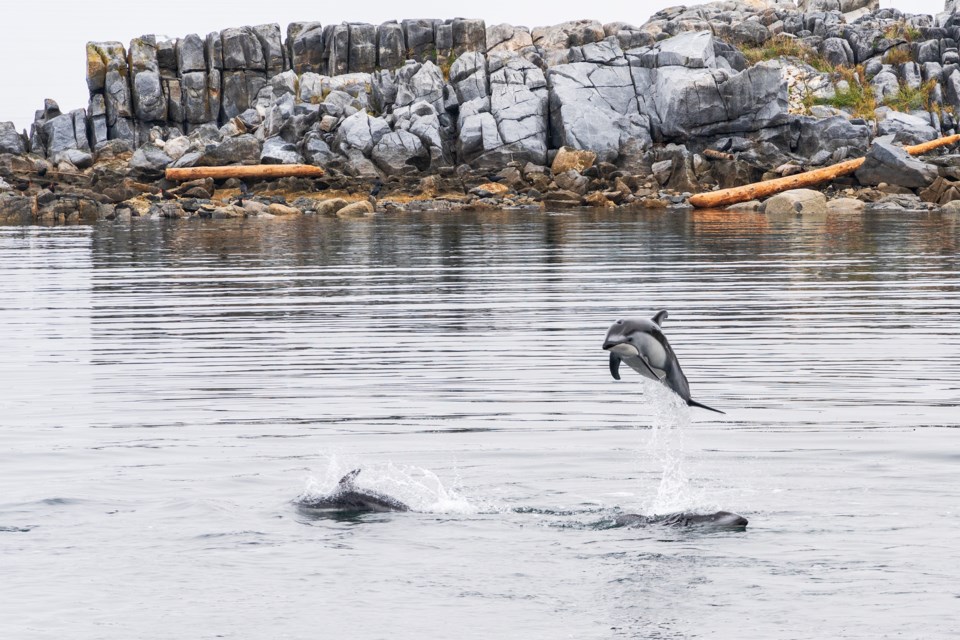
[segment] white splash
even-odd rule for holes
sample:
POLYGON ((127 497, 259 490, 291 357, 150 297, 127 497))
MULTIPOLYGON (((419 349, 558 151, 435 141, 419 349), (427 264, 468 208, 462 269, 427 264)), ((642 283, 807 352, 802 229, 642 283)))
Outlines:
POLYGON ((642 456, 648 459, 648 463, 663 469, 656 495, 644 506, 644 512, 649 515, 657 515, 696 510, 704 504, 703 488, 695 486, 686 470, 688 460, 685 445, 685 431, 690 423, 691 411, 679 396, 661 384, 644 381, 644 394, 653 407, 652 428, 642 456))
POLYGON ((326 495, 334 490, 344 475, 360 467, 362 471, 355 483, 360 487, 370 489, 393 497, 409 506, 414 512, 445 514, 477 514, 482 510, 465 498, 455 487, 446 487, 435 473, 427 469, 411 465, 396 465, 391 462, 383 464, 366 464, 353 459, 345 459, 335 454, 326 454, 327 462, 322 478, 308 477, 307 486, 299 499, 308 499, 326 495))

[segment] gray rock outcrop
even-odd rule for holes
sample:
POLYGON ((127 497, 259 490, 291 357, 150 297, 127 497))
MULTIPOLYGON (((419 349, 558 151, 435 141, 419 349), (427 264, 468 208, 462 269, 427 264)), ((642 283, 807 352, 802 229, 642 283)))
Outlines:
POLYGON ((938 176, 938 171, 936 167, 925 163, 911 156, 903 149, 885 141, 876 140, 867 155, 864 163, 856 173, 856 178, 861 184, 870 185, 877 185, 884 183, 909 188, 917 188, 929 186, 938 176))
POLYGON ((25 140, 16 129, 12 122, 0 122, 0 154, 10 154, 21 155, 26 153, 26 147, 25 140))
MULTIPOLYGON (((396 176, 401 183, 412 173, 425 171, 448 177, 459 164, 505 173, 501 179, 519 193, 526 189, 572 204, 618 170, 680 192, 736 184, 863 155, 876 135, 892 135, 897 143, 916 143, 957 131, 960 96, 960 16, 950 11, 935 17, 911 16, 861 0, 804 0, 799 10, 790 2, 733 0, 659 10, 645 25, 584 20, 533 29, 472 19, 391 21, 380 24, 306 22, 233 27, 204 36, 192 34, 176 39, 141 36, 125 47, 119 43, 90 43, 87 48, 89 101, 86 111, 60 112, 54 102, 37 115, 28 139, 0 126, 0 150, 39 155, 59 163, 82 164, 99 149, 112 153, 111 141, 124 141, 137 150, 131 166, 145 174, 169 165, 309 161, 360 178, 396 176), (561 147, 595 154, 595 166, 526 183, 519 166, 547 166, 561 147), (771 38, 807 52, 810 65, 791 57, 753 63, 771 38), (732 156, 732 162, 703 156, 704 148, 732 156), (850 107, 861 93, 876 100, 876 112, 868 99, 850 107), (850 71, 832 74, 824 65, 846 66, 850 71)), ((591 195, 594 202, 630 202, 642 189, 634 182, 591 195)))

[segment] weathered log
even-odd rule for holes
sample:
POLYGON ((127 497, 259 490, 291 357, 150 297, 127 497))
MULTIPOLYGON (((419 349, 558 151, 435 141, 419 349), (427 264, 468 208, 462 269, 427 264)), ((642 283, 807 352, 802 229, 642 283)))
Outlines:
MULTIPOLYGON (((811 186, 853 173, 864 163, 865 158, 858 158, 827 167, 789 176, 743 186, 694 195, 689 200, 690 204, 698 208, 715 208, 767 197, 787 190, 811 186)), ((940 147, 960 142, 960 135, 952 135, 917 145, 903 148, 911 155, 919 155, 940 147)))
POLYGON ((255 179, 269 179, 289 177, 321 177, 325 174, 322 168, 310 165, 297 164, 287 165, 251 165, 208 167, 174 168, 166 169, 165 176, 167 180, 180 182, 206 178, 221 179, 235 178, 242 179, 250 178, 255 179))
POLYGON ((708 158, 718 160, 731 161, 735 159, 735 156, 732 154, 718 151, 711 149, 706 149, 703 153, 704 156, 708 158))

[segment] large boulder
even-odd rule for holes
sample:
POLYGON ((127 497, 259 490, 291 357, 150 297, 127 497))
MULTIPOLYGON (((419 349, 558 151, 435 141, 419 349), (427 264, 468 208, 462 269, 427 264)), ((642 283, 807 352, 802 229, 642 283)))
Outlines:
POLYGON ((795 121, 799 124, 799 137, 797 138, 796 153, 805 158, 812 158, 819 153, 833 154, 838 151, 845 148, 844 157, 851 156, 861 156, 865 154, 869 146, 872 135, 871 127, 865 124, 857 124, 852 122, 845 117, 840 115, 821 119, 807 117, 799 118, 795 121))
POLYGON ((483 20, 457 18, 453 21, 451 26, 452 40, 452 52, 454 56, 459 56, 466 52, 486 52, 486 28, 483 20))
POLYGON ((488 27, 486 31, 486 39, 487 53, 514 53, 519 54, 533 48, 533 41, 530 31, 524 27, 519 27, 508 24, 499 24, 488 27))
POLYGON ((384 119, 371 116, 362 110, 343 120, 337 131, 334 140, 334 148, 346 155, 351 150, 359 151, 363 156, 369 158, 373 149, 383 137, 391 132, 390 127, 384 119))
POLYGON ((252 27, 228 28, 221 33, 223 61, 224 69, 228 71, 253 70, 266 71, 267 65, 257 32, 252 27))
POLYGON ((932 126, 929 121, 917 116, 901 112, 891 111, 877 124, 879 136, 894 135, 897 143, 909 145, 919 144, 936 139, 940 136, 939 131, 932 126))
POLYGON ((835 67, 842 66, 848 66, 854 63, 855 59, 855 55, 847 40, 837 37, 824 39, 820 46, 820 53, 826 61, 835 67))
POLYGON ((665 40, 654 46, 641 49, 637 58, 638 66, 649 68, 655 68, 675 66, 684 67, 689 69, 716 68, 714 39, 710 31, 684 33, 665 40))
POLYGON ((938 169, 933 165, 927 164, 909 155, 904 149, 889 142, 877 139, 867 154, 864 164, 856 171, 856 177, 861 184, 868 185, 877 185, 884 183, 909 188, 921 188, 930 185, 938 176, 938 169))
POLYGON ((426 102, 434 106, 438 113, 445 111, 444 96, 445 81, 442 72, 438 66, 429 61, 422 63, 408 61, 402 68, 397 71, 395 107, 409 106, 420 101, 426 102))
POLYGON ((586 149, 596 152, 601 161, 613 162, 617 160, 626 144, 631 143, 645 147, 650 145, 649 120, 638 111, 637 93, 631 74, 630 67, 589 62, 556 65, 547 72, 550 89, 549 105, 554 147, 566 146, 576 149, 586 149))
POLYGON ((392 70, 400 67, 406 59, 406 48, 404 40, 403 30, 400 24, 396 22, 387 22, 380 25, 377 31, 377 65, 382 69, 392 70))
POLYGON ((151 71, 143 71, 134 76, 132 88, 132 94, 136 118, 142 122, 161 122, 167 120, 167 98, 164 94, 159 73, 151 71))
POLYGON ((751 133, 785 122, 788 109, 787 87, 778 62, 760 63, 742 72, 716 68, 716 58, 712 56, 714 40, 709 33, 701 34, 685 34, 668 39, 649 49, 630 53, 631 68, 640 112, 650 118, 654 138, 664 140, 751 133), (677 39, 681 39, 681 47, 674 44, 677 39), (690 68, 689 64, 705 66, 690 68))
POLYGON ((285 52, 282 40, 282 33, 279 25, 274 23, 254 26, 252 29, 260 45, 264 60, 264 69, 267 73, 267 77, 271 77, 283 71, 286 65, 285 52))
POLYGON ((410 132, 401 130, 384 135, 374 147, 371 154, 373 162, 387 175, 398 175, 426 169, 430 161, 428 152, 424 147, 419 137, 410 132))
POLYGON ((220 116, 223 121, 237 116, 253 106, 260 91, 267 83, 266 77, 262 72, 254 71, 225 71, 222 78, 221 109, 220 116))
POLYGON ((606 36, 603 26, 600 22, 593 20, 578 20, 552 26, 536 28, 531 33, 533 43, 545 49, 551 49, 555 50, 581 46, 603 40, 606 36))
POLYGON ((181 75, 190 72, 207 71, 206 50, 205 41, 196 34, 190 34, 178 40, 175 45, 176 67, 181 75))
POLYGON ((318 166, 324 166, 333 160, 336 156, 331 149, 320 133, 312 131, 306 134, 301 144, 301 150, 304 157, 308 163, 318 166))
POLYGON ((357 23, 348 24, 349 34, 349 52, 348 67, 350 73, 372 73, 376 69, 378 58, 377 29, 373 24, 357 23))
POLYGON ((134 152, 129 163, 130 168, 141 173, 151 176, 159 175, 174 161, 163 149, 151 143, 142 146, 134 152))
POLYGON ((452 131, 441 122, 439 115, 433 106, 425 102, 419 102, 407 107, 401 108, 394 111, 394 116, 396 120, 395 129, 409 132, 417 136, 429 154, 430 164, 433 168, 449 165, 452 159, 452 154, 450 148, 450 141, 453 136, 452 131))
POLYGON ((324 72, 332 77, 349 73, 349 51, 350 33, 348 24, 328 25, 324 28, 324 72))
POLYGON ((0 223, 25 224, 29 224, 33 217, 36 204, 35 198, 27 196, 17 196, 4 194, 0 196, 0 223))
POLYGON ((551 166, 551 171, 556 175, 570 171, 574 171, 581 173, 595 164, 597 158, 596 154, 590 151, 572 149, 563 146, 557 153, 551 166))
POLYGON ((805 214, 813 215, 826 213, 827 207, 826 197, 821 192, 808 189, 794 189, 774 196, 766 201, 764 210, 766 214, 775 216, 805 214))
POLYGON ((246 134, 235 137, 228 138, 219 143, 207 146, 202 155, 196 162, 196 166, 254 165, 259 164, 261 155, 261 144, 253 135, 246 134))
POLYGON ((278 136, 267 138, 264 142, 260 157, 261 164, 299 164, 303 162, 303 158, 299 152, 296 145, 285 140, 278 136))
POLYGON ((104 92, 107 88, 107 72, 112 71, 119 71, 122 67, 124 76, 126 76, 128 68, 125 48, 121 42, 89 42, 86 47, 87 61, 87 83, 90 93, 104 92))
POLYGON ((12 122, 0 122, 0 154, 12 154, 21 155, 27 152, 24 140, 12 122))
POLYGON ((308 72, 319 73, 323 71, 324 41, 324 35, 323 26, 318 22, 292 23, 288 28, 288 46, 292 69, 298 74, 304 74, 308 72))
POLYGON ((402 21, 401 25, 404 35, 408 57, 418 62, 423 62, 427 60, 436 60, 435 25, 437 21, 422 19, 409 19, 402 21))
POLYGON ((464 103, 478 98, 482 98, 489 95, 486 57, 480 52, 466 52, 456 59, 450 68, 449 79, 454 88, 459 103, 464 103))
MULTIPOLYGON (((89 151, 89 144, 86 132, 86 119, 84 110, 76 110, 68 114, 52 115, 59 112, 59 109, 48 113, 54 117, 46 117, 37 123, 42 148, 48 157, 52 158, 65 151, 72 149, 78 149, 84 151, 89 151)), ((35 153, 40 150, 34 148, 35 153)))

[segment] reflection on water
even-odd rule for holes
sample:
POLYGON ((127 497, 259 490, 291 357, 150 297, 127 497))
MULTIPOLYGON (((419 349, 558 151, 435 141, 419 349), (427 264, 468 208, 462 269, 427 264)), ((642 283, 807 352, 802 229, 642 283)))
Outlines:
POLYGON ((0 496, 0 561, 4 568, 0 629, 2 637, 303 637, 316 631, 318 610, 327 634, 349 637, 436 637, 439 624, 463 637, 767 637, 944 637, 956 635, 955 530, 956 428, 960 426, 958 218, 937 213, 774 220, 747 212, 617 212, 425 214, 369 218, 114 224, 56 229, 0 227, 0 496), (697 398, 728 413, 723 416, 695 410, 666 420, 659 393, 628 371, 621 383, 611 381, 600 342, 612 319, 670 309, 665 328, 697 398), (440 488, 403 497, 429 506, 419 512, 336 520, 303 518, 291 500, 344 469, 362 465, 380 490, 408 491, 374 470, 419 469, 440 488), (752 521, 746 533, 595 529, 612 513, 651 513, 677 509, 740 511, 752 521))

